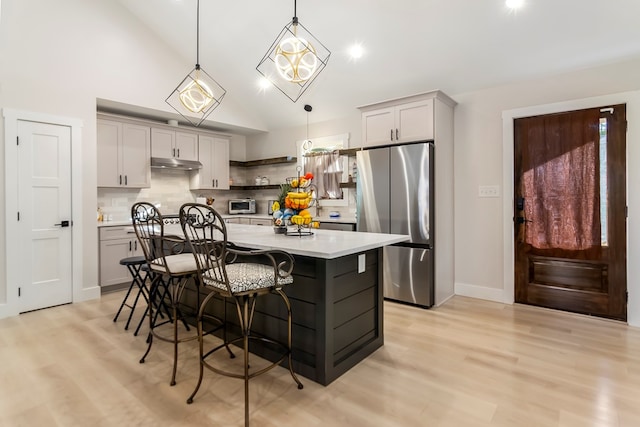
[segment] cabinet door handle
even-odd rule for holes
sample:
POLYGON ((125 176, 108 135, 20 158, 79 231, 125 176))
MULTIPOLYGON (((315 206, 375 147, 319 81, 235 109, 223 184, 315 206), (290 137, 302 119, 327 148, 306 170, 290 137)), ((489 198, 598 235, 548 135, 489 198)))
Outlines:
POLYGON ((174 147, 172 150, 172 156, 175 157, 176 157, 176 150, 174 147))
POLYGON ((177 156, 179 159, 180 155, 180 151, 178 147, 177 152, 177 156))
POLYGON ((218 181, 216 178, 215 182, 215 186, 217 189, 218 185, 218 181))
POLYGON ((396 130, 396 140, 399 140, 399 133, 397 127, 396 130))
POLYGON ((125 175, 125 185, 128 185, 128 177, 129 176, 125 175))
POLYGON ((133 251, 132 250, 132 243, 133 242, 129 241, 129 252, 133 251))
POLYGON ((137 241, 138 240, 134 241, 134 250, 137 251, 137 241))
POLYGON ((122 185, 122 175, 119 175, 119 185, 122 185))
POLYGON ((390 132, 390 138, 392 142, 393 140, 393 129, 391 129, 390 132))

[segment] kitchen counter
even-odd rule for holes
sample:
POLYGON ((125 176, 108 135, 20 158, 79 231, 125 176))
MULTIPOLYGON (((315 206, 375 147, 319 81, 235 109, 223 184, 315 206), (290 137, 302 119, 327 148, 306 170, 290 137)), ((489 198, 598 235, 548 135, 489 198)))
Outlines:
POLYGON ((98 221, 97 223, 97 227, 119 226, 128 225, 132 225, 132 221, 130 219, 126 220, 122 220, 102 221, 98 221))
MULTIPOLYGON (((291 253, 295 260, 293 273, 294 283, 284 288, 293 308, 293 366, 296 373, 323 385, 328 385, 379 348, 384 344, 383 323, 383 246, 407 240, 409 236, 314 229, 311 236, 288 236, 274 233, 272 227, 237 224, 227 224, 229 240, 240 246, 255 249, 280 249, 291 253)), ((275 297, 267 296, 262 298, 256 309, 252 331, 259 335, 274 337, 287 337, 287 323, 282 316, 283 306, 282 301, 275 297)), ((237 329, 237 318, 233 304, 227 300, 227 332, 232 337, 237 329)), ((252 352, 271 361, 280 358, 267 346, 257 342, 252 344, 252 352)), ((210 304, 210 311, 219 316, 224 316, 222 298, 214 297, 217 302, 210 304)), ((166 232, 180 233, 180 227, 168 226, 166 232)))
MULTIPOLYGON (((275 234, 272 227, 231 223, 227 225, 229 240, 242 247, 253 249, 279 249, 291 253, 295 260, 293 275, 294 283, 285 288, 293 308, 293 359, 294 370, 301 375, 326 386, 383 345, 383 246, 408 240, 409 236, 319 229, 313 229, 313 236, 296 236, 275 234)), ((254 333, 275 337, 287 337, 287 323, 282 316, 282 300, 268 296, 262 299, 256 310, 253 326, 254 333)), ((237 323, 235 307, 227 300, 228 332, 233 335, 237 323)), ((269 360, 277 360, 279 356, 257 342, 251 351, 269 360)), ((121 226, 123 232, 133 231, 131 221, 98 222, 98 227, 121 226)), ((165 233, 182 236, 182 230, 179 224, 165 225, 165 233)), ((224 312, 217 313, 224 305, 222 298, 214 297, 218 301, 209 308, 219 316, 223 316, 224 312)), ((191 303, 196 301, 191 294, 191 303)))
MULTIPOLYGON (((326 216, 320 216, 313 219, 323 223, 334 223, 355 224, 356 220, 355 217, 343 217, 333 218, 326 216)), ((223 219, 240 218, 269 219, 273 218, 269 215, 265 214, 240 214, 236 215, 226 214, 222 214, 223 219)), ((125 220, 99 221, 97 223, 97 227, 118 226, 129 225, 133 224, 129 218, 125 220)))
MULTIPOLYGON (((227 224, 228 240, 240 246, 255 249, 278 249, 286 251, 292 254, 325 259, 333 259, 405 241, 409 239, 407 235, 352 232, 332 230, 313 229, 313 236, 294 236, 274 233, 272 227, 238 224, 227 224)), ((183 234, 179 225, 167 225, 164 233, 179 235, 183 234)))
MULTIPOLYGON (((356 224, 356 217, 339 217, 335 218, 327 216, 323 216, 315 217, 314 215, 313 219, 322 222, 331 223, 335 223, 356 224)), ((235 215, 227 214, 220 215, 225 219, 234 218, 246 218, 269 219, 273 218, 269 215, 265 214, 239 214, 235 215)))

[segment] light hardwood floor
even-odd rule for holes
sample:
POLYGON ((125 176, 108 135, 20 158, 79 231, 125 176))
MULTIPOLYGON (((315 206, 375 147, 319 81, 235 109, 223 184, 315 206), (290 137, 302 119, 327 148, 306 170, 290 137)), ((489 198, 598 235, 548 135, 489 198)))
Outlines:
MULTIPOLYGON (((385 346, 326 388, 303 378, 305 388, 299 391, 286 370, 280 367, 250 382, 252 426, 346 426, 350 427, 415 426, 640 426, 640 330, 615 322, 518 305, 511 306, 457 296, 443 306, 432 310, 422 310, 385 302, 385 346)), ((182 345, 176 386, 170 388, 171 348, 168 343, 156 342, 145 364, 137 363, 145 348, 144 333, 137 337, 123 329, 126 315, 115 324, 111 321, 124 293, 116 292, 98 300, 47 309, 0 320, 0 426, 243 426, 242 381, 206 372, 202 389, 191 406, 184 403, 197 378, 196 341, 182 345)))

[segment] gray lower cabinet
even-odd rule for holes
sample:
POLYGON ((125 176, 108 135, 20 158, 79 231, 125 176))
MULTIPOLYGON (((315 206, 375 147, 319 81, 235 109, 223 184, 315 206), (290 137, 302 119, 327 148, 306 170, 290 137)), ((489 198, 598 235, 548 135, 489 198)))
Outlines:
POLYGON ((136 237, 135 233, 130 226, 108 226, 99 228, 99 283, 102 288, 106 287, 131 282, 132 278, 127 268, 119 263, 121 259, 133 256, 142 256, 143 254, 136 237))
POLYGON ((272 223, 271 219, 265 219, 251 218, 250 220, 250 224, 253 225, 266 226, 270 226, 273 224, 272 223))

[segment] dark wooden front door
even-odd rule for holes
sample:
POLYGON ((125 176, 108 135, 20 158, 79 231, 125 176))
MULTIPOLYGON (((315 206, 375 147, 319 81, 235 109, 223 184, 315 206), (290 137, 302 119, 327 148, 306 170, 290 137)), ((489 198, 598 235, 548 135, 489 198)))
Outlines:
POLYGON ((626 113, 625 104, 599 108, 517 119, 514 123, 514 157, 515 285, 515 302, 622 320, 627 318, 626 251, 626 113))

